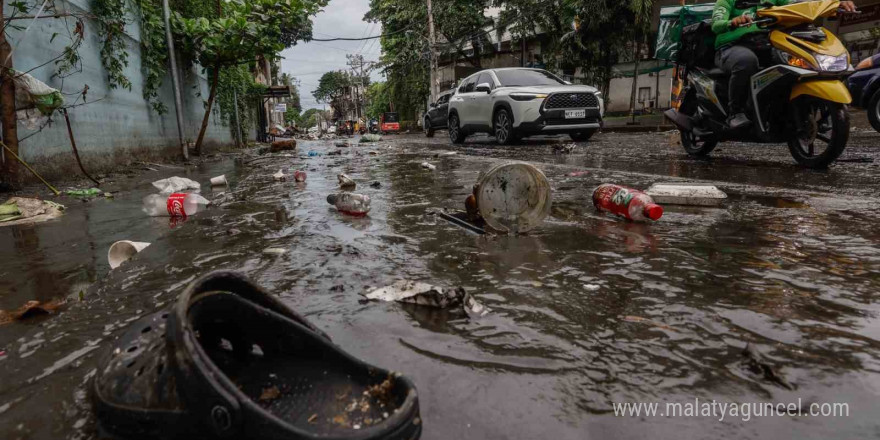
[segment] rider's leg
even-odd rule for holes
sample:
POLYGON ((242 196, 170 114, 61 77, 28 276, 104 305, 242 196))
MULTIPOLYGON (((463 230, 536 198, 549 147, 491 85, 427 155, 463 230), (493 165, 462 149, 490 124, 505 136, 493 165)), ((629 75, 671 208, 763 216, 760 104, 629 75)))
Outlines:
POLYGON ((721 68, 730 76, 728 92, 729 100, 728 110, 730 116, 728 124, 732 129, 743 127, 751 123, 745 113, 746 103, 750 95, 750 87, 751 77, 758 71, 759 63, 758 58, 752 50, 744 46, 734 45, 721 50, 720 59, 721 68))

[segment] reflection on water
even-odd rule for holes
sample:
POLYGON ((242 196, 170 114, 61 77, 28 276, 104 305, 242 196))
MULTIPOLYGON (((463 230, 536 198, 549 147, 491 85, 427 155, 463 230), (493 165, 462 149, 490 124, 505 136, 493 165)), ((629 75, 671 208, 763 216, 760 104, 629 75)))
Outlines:
MULTIPOLYGON (((428 207, 460 208, 478 174, 497 160, 456 155, 433 160, 438 169, 430 173, 418 165, 433 154, 415 147, 409 153, 381 148, 382 154, 284 158, 251 166, 222 160, 186 174, 204 183, 210 177, 226 173, 232 190, 212 193, 216 206, 183 222, 145 218, 138 209, 153 176, 133 183, 119 198, 72 205, 63 220, 30 227, 0 228, 0 307, 14 309, 30 299, 46 300, 86 290, 83 303, 76 298, 58 317, 3 326, 0 347, 10 353, 0 360, 0 431, 4 438, 96 437, 83 385, 95 367, 96 354, 132 320, 170 304, 187 283, 207 271, 226 267, 247 273, 328 332, 337 344, 370 362, 408 374, 419 387, 426 438, 579 438, 613 432, 613 437, 655 436, 739 438, 776 431, 787 437, 831 433, 846 439, 874 434, 873 410, 878 409, 876 386, 880 343, 874 294, 880 287, 880 232, 868 220, 848 211, 819 211, 800 201, 737 196, 724 208, 668 207, 663 220, 652 225, 630 223, 596 213, 590 204, 590 190, 603 181, 595 174, 568 178, 569 167, 542 166, 556 189, 553 214, 542 227, 523 237, 476 236, 425 213, 428 207), (612 401, 684 401, 695 397, 732 401, 807 399, 850 402, 853 417, 802 423, 787 418, 720 425, 712 419, 694 419, 683 425, 609 416, 612 401), (467 288, 494 311, 481 318, 404 304, 364 302, 359 294, 402 278, 467 288), (340 172, 348 173, 373 200, 373 210, 367 218, 344 217, 324 201, 340 172), (790 392, 740 367, 740 352, 749 341, 796 387, 790 392), (105 249, 121 238, 154 243, 122 268, 109 273, 105 249), (275 183, 270 176, 280 167, 309 169, 308 183, 275 183), (288 250, 280 256, 262 253, 269 246, 288 250)), ((305 143, 304 151, 333 149, 331 144, 305 143)))

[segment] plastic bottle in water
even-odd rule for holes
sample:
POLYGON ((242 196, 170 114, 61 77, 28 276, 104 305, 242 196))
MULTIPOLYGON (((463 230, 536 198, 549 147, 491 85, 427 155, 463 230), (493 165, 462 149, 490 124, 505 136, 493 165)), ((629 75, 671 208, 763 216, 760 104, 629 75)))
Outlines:
POLYGON ((371 201, 369 196, 355 193, 338 193, 328 195, 327 199, 328 203, 335 206, 342 213, 354 216, 365 216, 370 210, 370 205, 371 201))
POLYGON ((611 213, 634 221, 657 220, 661 218, 663 214, 663 208, 659 205, 655 204, 652 198, 643 192, 633 189, 613 184, 603 184, 594 191, 593 198, 593 202, 597 209, 601 211, 606 211, 611 213))
POLYGON ((210 201, 198 194, 190 193, 175 193, 167 196, 156 194, 146 196, 143 200, 143 211, 150 216, 185 217, 192 215, 205 210, 210 201))

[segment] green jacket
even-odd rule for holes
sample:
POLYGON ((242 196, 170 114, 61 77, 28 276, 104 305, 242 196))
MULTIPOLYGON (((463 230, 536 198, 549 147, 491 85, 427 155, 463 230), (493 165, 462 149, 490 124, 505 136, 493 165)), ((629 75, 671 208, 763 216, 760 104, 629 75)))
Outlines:
MULTIPOLYGON (((736 0, 717 0, 712 15, 712 31, 717 35, 715 43, 715 47, 717 48, 726 44, 730 44, 735 42, 745 35, 759 30, 756 25, 746 26, 731 30, 730 25, 730 21, 735 18, 749 13, 754 18, 756 18, 757 7, 752 7, 744 9, 737 9, 735 6, 736 0)), ((791 0, 765 0, 765 2, 773 3, 776 6, 783 6, 789 4, 791 0)))

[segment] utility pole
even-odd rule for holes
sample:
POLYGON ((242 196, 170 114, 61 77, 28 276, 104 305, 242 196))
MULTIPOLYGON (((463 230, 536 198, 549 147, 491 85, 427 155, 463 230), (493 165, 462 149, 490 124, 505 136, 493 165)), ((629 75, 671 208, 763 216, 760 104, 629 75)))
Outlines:
POLYGON ((432 7, 432 0, 427 0, 428 29, 429 33, 430 67, 430 83, 431 102, 436 102, 437 96, 439 93, 438 80, 437 78, 438 64, 436 48, 436 40, 433 16, 432 7))
MULTIPOLYGON (((0 87, 0 122, 2 122, 2 140, 12 153, 17 155, 19 151, 18 146, 17 123, 15 108, 15 88, 12 71, 13 67, 11 47, 6 38, 4 29, 0 30, 0 64, 2 68, 0 87)), ((14 158, 7 155, 4 148, 2 156, 4 160, 3 167, 6 181, 16 186, 20 183, 18 172, 18 165, 14 158)), ((0 7, 0 23, 4 22, 2 7, 0 7)))
POLYGON ((170 66, 175 102, 175 109, 178 131, 179 142, 184 160, 189 160, 188 148, 184 140, 184 124, 182 111, 182 101, 180 89, 180 82, 178 74, 175 50, 172 35, 170 23, 170 9, 168 0, 163 0, 162 4, 164 21, 166 42, 168 49, 170 66))

